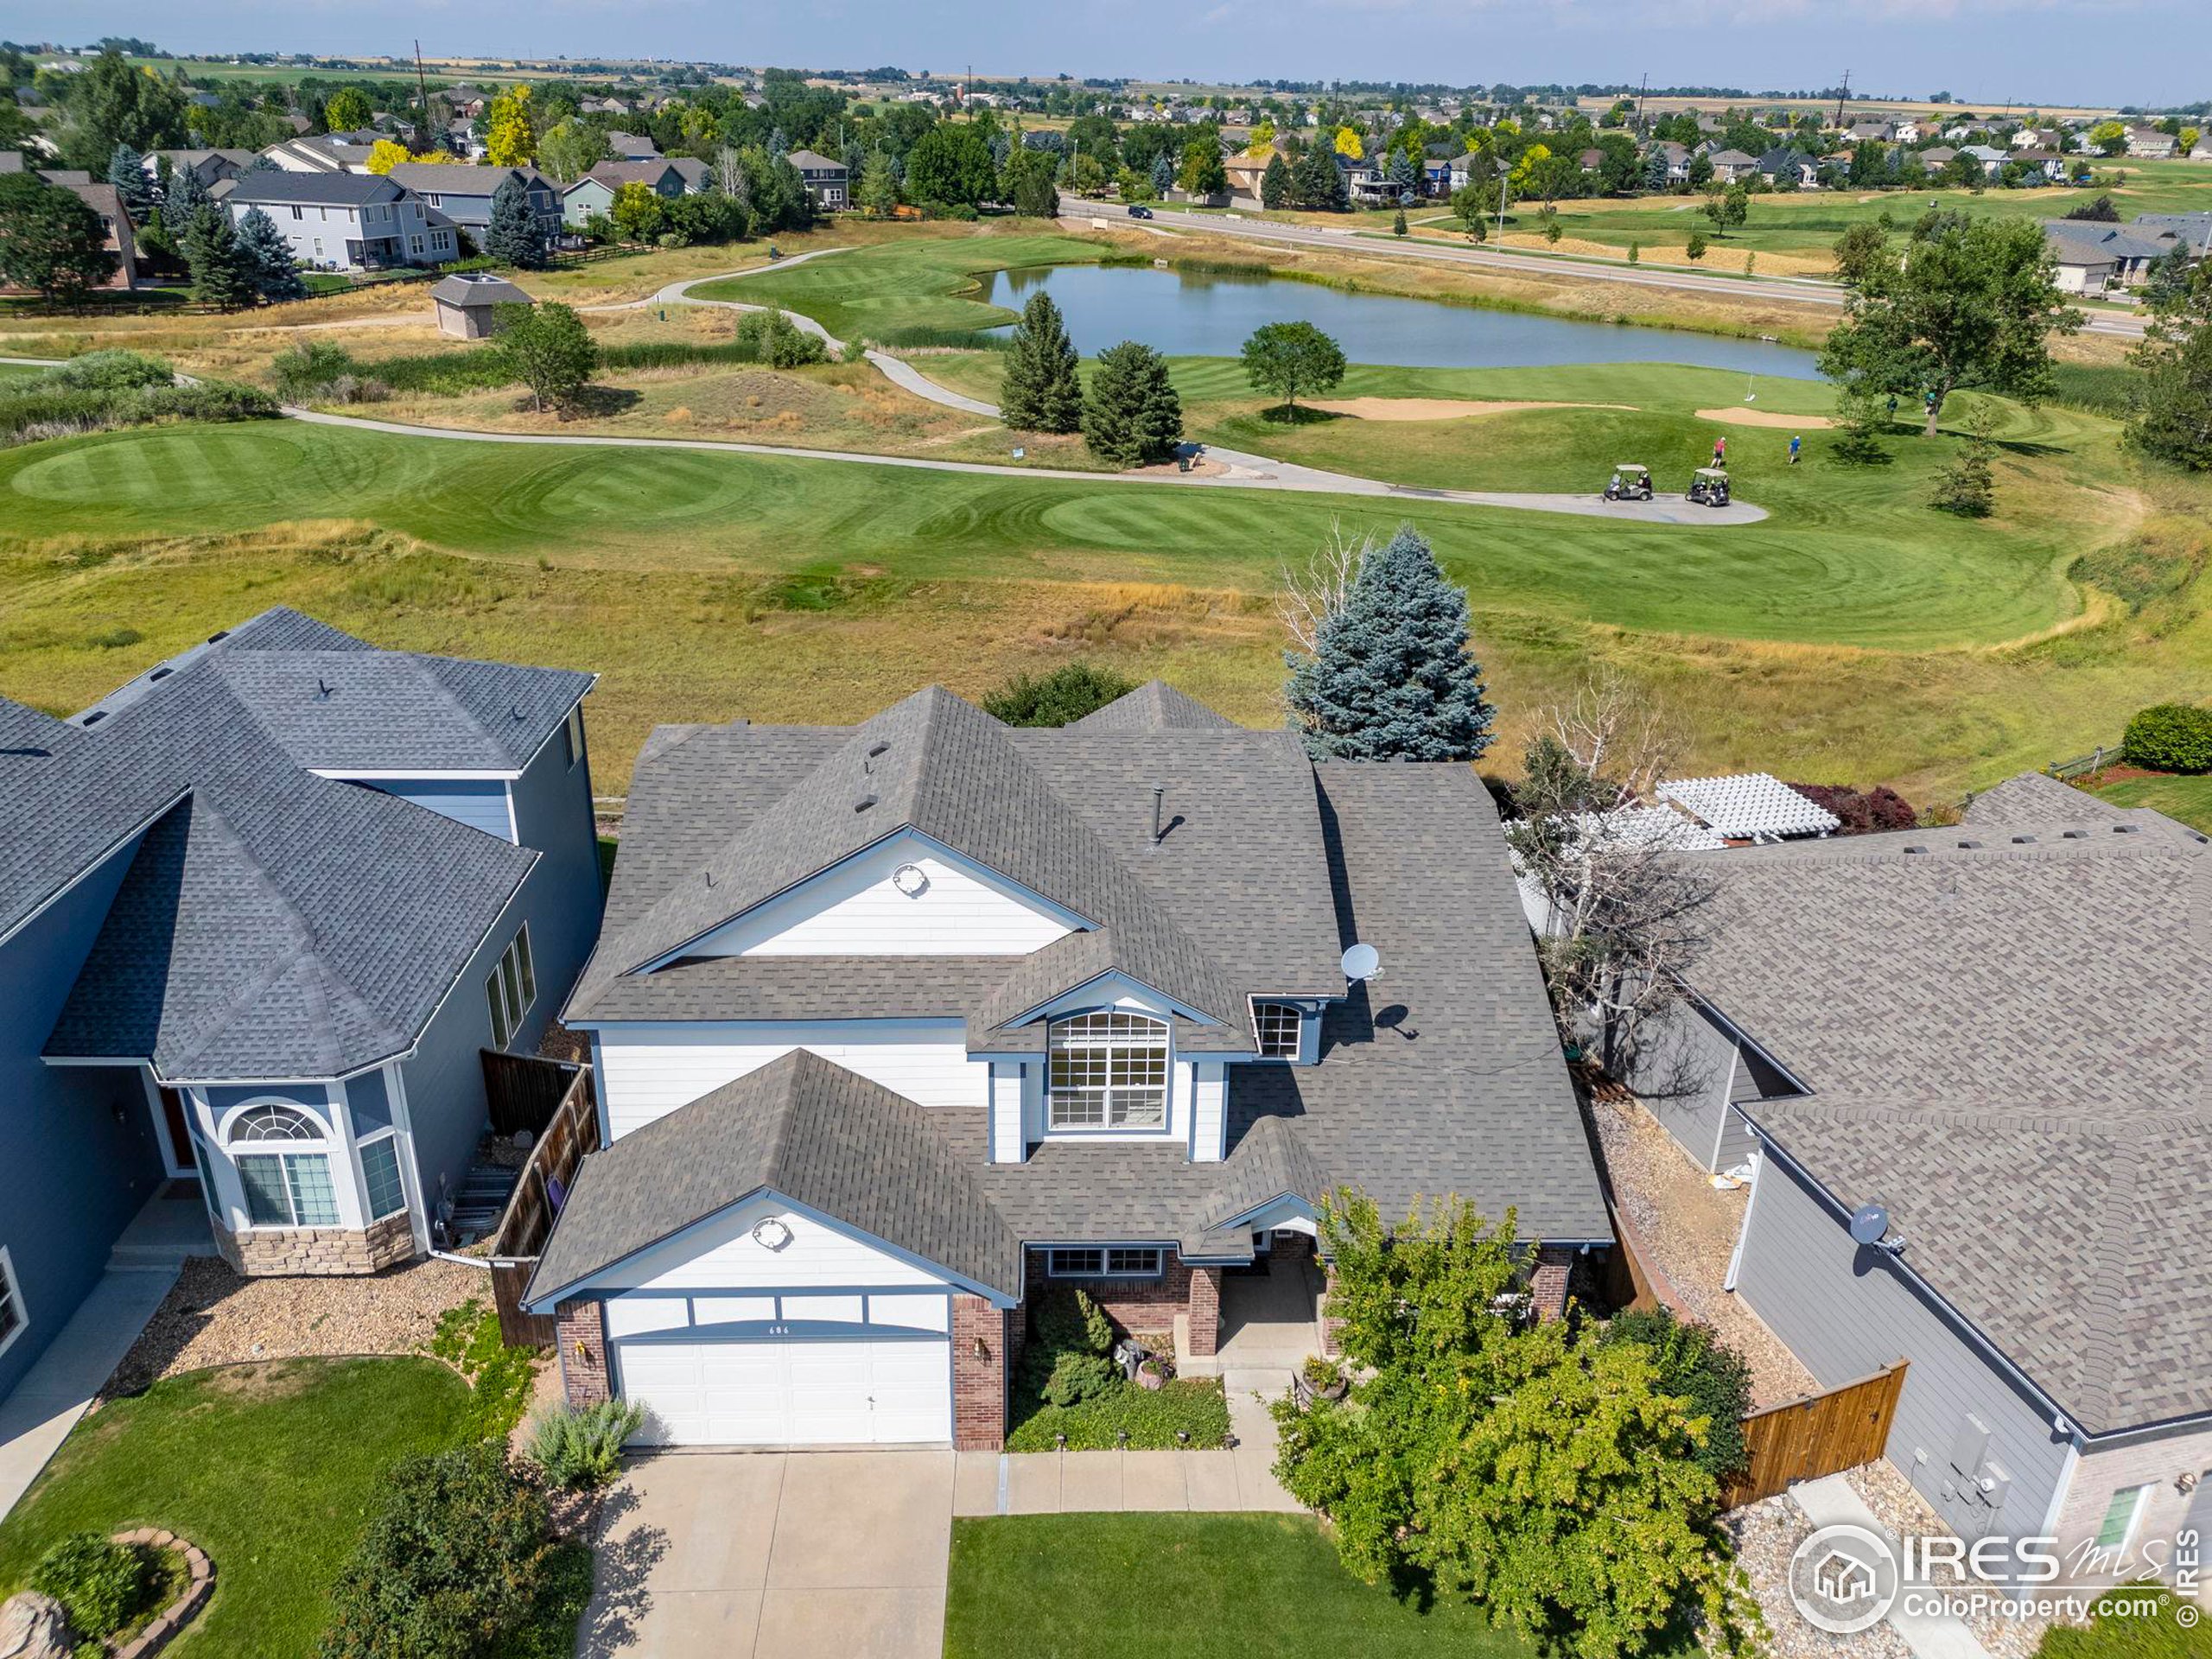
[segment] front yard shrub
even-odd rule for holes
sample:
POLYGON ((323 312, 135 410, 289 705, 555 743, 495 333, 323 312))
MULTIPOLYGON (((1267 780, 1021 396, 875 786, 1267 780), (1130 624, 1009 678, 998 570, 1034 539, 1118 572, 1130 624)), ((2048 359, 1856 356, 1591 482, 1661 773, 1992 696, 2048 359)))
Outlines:
POLYGON ((753 346, 758 359, 776 369, 791 369, 826 361, 827 349, 820 338, 798 327, 781 308, 771 308, 766 310, 744 314, 737 327, 737 342, 753 346))
POLYGON ((409 1459, 395 1466, 385 1480, 382 1504, 333 1591, 334 1618, 320 1645, 321 1659, 477 1659, 524 1630, 537 1608, 555 1548, 549 1541, 547 1502, 535 1478, 494 1442, 484 1442, 433 1456, 409 1459))
POLYGON ((148 1556, 133 1547, 117 1543, 97 1533, 70 1534, 49 1548, 33 1572, 30 1587, 60 1602, 79 1637, 99 1638, 120 1630, 146 1609, 156 1584, 148 1556))
POLYGON ((504 1439, 520 1421, 532 1389, 537 1352, 533 1349, 507 1346, 501 1337, 496 1307, 473 1298, 442 1313, 428 1351, 456 1368, 473 1385, 470 1425, 482 1439, 504 1439))
POLYGON ((2123 736, 2123 758, 2129 763, 2155 771, 2194 774, 2212 771, 2212 709, 2177 703, 2165 703, 2143 709, 2129 720, 2123 736))
POLYGON ((1837 834, 1845 836, 1913 829, 1918 824, 1918 813, 1909 802, 1885 784, 1866 792, 1846 785, 1827 785, 1791 782, 1785 786, 1831 811, 1841 821, 1837 834))
POLYGON ((608 1400, 580 1410, 563 1404, 547 1411, 533 1421, 527 1448, 529 1457, 540 1465, 552 1485, 586 1491, 608 1484, 619 1475, 624 1443, 643 1423, 643 1408, 626 1401, 608 1400))
POLYGON ((1051 1452, 1058 1447, 1058 1436, 1065 1433, 1068 1450, 1212 1449, 1225 1445, 1229 1427, 1226 1396, 1218 1379, 1177 1378, 1154 1390, 1116 1378, 1114 1386, 1103 1395, 1065 1408, 1049 1404, 1018 1388, 1014 1402, 1014 1425, 1006 1440, 1009 1452, 1051 1452))
POLYGON ((1669 1309, 1623 1313, 1609 1323, 1603 1339, 1607 1343, 1632 1342, 1642 1346, 1651 1359, 1662 1389, 1688 1401, 1691 1417, 1707 1421, 1706 1440, 1694 1459, 1719 1481, 1726 1481, 1743 1471, 1748 1453, 1741 1421, 1751 1408, 1751 1373, 1747 1363, 1707 1324, 1679 1322, 1669 1309))
POLYGON ((1041 1398, 1058 1408, 1073 1406, 1108 1393, 1123 1381, 1118 1368, 1106 1356, 1073 1351, 1061 1351, 1039 1389, 1041 1398))
POLYGON ((1007 725, 1020 727, 1060 727, 1086 715, 1136 689, 1135 682, 1118 673, 1088 663, 1069 663, 1041 675, 1021 674, 982 698, 983 709, 1007 725))

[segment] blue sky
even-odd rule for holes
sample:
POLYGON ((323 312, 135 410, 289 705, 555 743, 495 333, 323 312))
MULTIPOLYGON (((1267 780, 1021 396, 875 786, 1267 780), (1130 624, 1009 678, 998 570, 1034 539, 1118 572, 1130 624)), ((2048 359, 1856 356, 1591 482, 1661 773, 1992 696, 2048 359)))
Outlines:
POLYGON ((418 34, 427 53, 687 57, 758 64, 951 69, 969 61, 996 73, 1440 79, 1455 83, 1633 80, 1648 69, 1654 82, 1785 88, 1831 85, 1848 68, 1853 86, 1910 96, 1948 89, 1974 108, 2018 103, 2158 104, 2212 98, 2202 0, 827 0, 735 6, 724 0, 73 0, 41 6, 0 0, 0 35, 18 39, 136 34, 181 50, 284 49, 335 54, 403 53, 418 34))

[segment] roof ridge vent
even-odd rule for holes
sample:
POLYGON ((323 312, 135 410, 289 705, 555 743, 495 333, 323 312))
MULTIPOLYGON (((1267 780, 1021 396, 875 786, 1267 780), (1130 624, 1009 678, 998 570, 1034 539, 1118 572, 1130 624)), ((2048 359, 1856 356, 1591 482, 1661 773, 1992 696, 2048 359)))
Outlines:
POLYGON ((2075 840, 2089 838, 2089 831, 2082 829, 2071 829, 2062 831, 2063 839, 2075 840))
POLYGON ((1909 845, 1903 849, 1907 855, 1926 855, 1929 849, 1926 845, 1909 845))
POLYGON ((853 810, 856 814, 868 812, 879 803, 879 798, 874 792, 868 792, 860 797, 855 803, 853 810))
POLYGON ((2121 823, 2112 825, 2113 833, 2125 835, 2140 833, 2141 825, 2132 823, 2121 823))

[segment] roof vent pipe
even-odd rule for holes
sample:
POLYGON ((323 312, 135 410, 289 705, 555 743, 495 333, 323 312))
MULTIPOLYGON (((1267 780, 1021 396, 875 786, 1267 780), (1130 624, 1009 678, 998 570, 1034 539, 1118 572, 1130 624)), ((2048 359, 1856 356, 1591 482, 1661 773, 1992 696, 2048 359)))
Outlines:
POLYGON ((1156 849, 1164 839, 1165 829, 1163 818, 1164 785, 1154 785, 1152 788, 1152 845, 1156 849))

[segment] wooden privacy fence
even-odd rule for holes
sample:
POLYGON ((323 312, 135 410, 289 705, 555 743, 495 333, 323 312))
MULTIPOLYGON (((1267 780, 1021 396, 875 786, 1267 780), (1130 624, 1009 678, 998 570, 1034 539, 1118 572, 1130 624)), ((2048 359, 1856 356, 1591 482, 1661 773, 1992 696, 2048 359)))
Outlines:
POLYGON ((590 1066, 572 1067, 573 1075, 533 1147, 490 1246, 493 1295, 504 1341, 510 1345, 543 1346, 555 1341, 556 1320, 524 1313, 521 1300, 557 1212, 551 1193, 554 1182, 564 1192, 573 1187, 580 1161, 599 1146, 599 1128, 590 1066))
POLYGON ((543 1135, 578 1071, 574 1063, 483 1048, 480 1052, 487 1098, 489 1118, 493 1133, 505 1136, 526 1129, 535 1135, 543 1135))
POLYGON ((1742 1421, 1749 1453, 1746 1471, 1723 1491, 1722 1507, 1732 1508, 1782 1493, 1791 1482, 1818 1478, 1865 1464, 1883 1455, 1905 1378, 1908 1363, 1902 1359, 1880 1371, 1825 1392, 1755 1411, 1742 1421))

